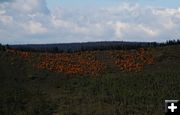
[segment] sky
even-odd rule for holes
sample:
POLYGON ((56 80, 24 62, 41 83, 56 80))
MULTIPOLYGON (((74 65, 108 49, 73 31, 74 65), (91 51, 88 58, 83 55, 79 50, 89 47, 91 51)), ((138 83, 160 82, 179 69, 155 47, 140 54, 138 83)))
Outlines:
POLYGON ((124 2, 131 3, 137 3, 142 5, 162 7, 177 8, 180 6, 180 1, 178 0, 46 0, 47 2, 48 7, 51 9, 55 6, 62 5, 60 6, 71 7, 69 8, 73 7, 77 7, 75 8, 79 7, 92 5, 90 6, 97 6, 99 7, 104 6, 108 6, 113 5, 120 4, 124 2))
POLYGON ((26 44, 61 43, 104 41, 150 41, 163 42, 170 39, 180 39, 180 0, 0 0, 0 43, 5 44, 26 44))

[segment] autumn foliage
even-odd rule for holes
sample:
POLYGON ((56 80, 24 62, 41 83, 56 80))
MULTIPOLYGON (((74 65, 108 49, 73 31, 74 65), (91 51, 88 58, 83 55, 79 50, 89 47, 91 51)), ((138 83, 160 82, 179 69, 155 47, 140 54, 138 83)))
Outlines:
MULTIPOLYGON (((64 73, 69 74, 92 75, 96 75, 102 73, 106 71, 108 65, 107 62, 100 59, 98 59, 98 55, 100 55, 100 51, 88 51, 72 53, 38 53, 38 55, 35 53, 29 52, 25 52, 13 50, 8 50, 8 52, 12 54, 17 55, 21 58, 31 63, 35 66, 35 68, 47 70, 54 72, 64 73), (32 59, 36 60, 37 61, 32 61, 32 59)), ((145 66, 148 65, 154 64, 154 58, 152 54, 147 50, 146 50, 142 48, 138 50, 126 50, 128 51, 120 50, 110 51, 104 52, 107 54, 105 54, 112 63, 114 65, 122 71, 131 72, 137 72, 142 71, 145 66)))
POLYGON ((137 72, 143 70, 143 69, 145 65, 149 65, 154 64, 154 58, 152 54, 148 51, 144 50, 146 49, 141 48, 141 49, 134 51, 122 51, 119 53, 110 54, 112 55, 110 56, 115 59, 114 63, 123 71, 127 71, 130 72, 134 71, 137 72))
POLYGON ((68 53, 62 53, 56 54, 46 53, 41 56, 40 62, 37 66, 38 68, 43 69, 47 69, 51 71, 62 72, 62 73, 75 74, 96 74, 102 72, 104 69, 103 63, 95 59, 95 55, 90 54, 92 53, 79 52, 81 53, 76 53, 72 54, 68 53))

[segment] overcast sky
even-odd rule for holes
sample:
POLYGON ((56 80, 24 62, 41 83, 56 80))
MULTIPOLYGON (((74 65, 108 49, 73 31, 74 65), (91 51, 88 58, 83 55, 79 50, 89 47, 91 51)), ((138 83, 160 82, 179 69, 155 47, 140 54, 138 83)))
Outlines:
POLYGON ((161 41, 165 41, 169 39, 180 39, 180 0, 0 0, 0 43, 7 44, 11 44, 48 43, 80 42, 97 41, 155 41, 159 42, 161 41))

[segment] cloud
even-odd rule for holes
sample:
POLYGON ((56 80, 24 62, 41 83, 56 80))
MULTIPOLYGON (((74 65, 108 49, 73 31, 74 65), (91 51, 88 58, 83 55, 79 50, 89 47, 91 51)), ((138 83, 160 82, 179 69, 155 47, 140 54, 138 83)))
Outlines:
POLYGON ((168 39, 177 39, 180 35, 177 33, 180 33, 180 8, 158 8, 154 7, 144 6, 134 3, 121 3, 116 6, 111 6, 102 8, 86 9, 69 9, 58 7, 51 11, 47 7, 45 0, 16 0, 9 2, 0 2, 0 42, 5 43, 43 43, 66 42, 75 42, 98 41, 116 40, 137 41, 164 41, 168 39))
POLYGON ((147 27, 141 24, 131 24, 119 22, 117 22, 114 28, 115 32, 115 37, 116 37, 120 40, 131 40, 136 41, 137 38, 140 41, 145 41, 143 40, 147 41, 150 40, 148 41, 153 40, 149 38, 152 38, 157 37, 159 33, 158 30, 150 28, 151 27, 147 27))
POLYGON ((13 22, 13 18, 11 16, 5 15, 4 16, 4 12, 0 12, 0 22, 2 22, 4 24, 9 24, 13 22))
POLYGON ((30 33, 28 34, 39 34, 46 33, 47 32, 47 28, 43 27, 43 26, 40 22, 30 21, 24 24, 22 24, 22 27, 28 32, 30 33))
POLYGON ((44 0, 14 0, 14 2, 11 2, 10 7, 17 12, 26 13, 48 13, 49 11, 46 5, 46 1, 44 0))

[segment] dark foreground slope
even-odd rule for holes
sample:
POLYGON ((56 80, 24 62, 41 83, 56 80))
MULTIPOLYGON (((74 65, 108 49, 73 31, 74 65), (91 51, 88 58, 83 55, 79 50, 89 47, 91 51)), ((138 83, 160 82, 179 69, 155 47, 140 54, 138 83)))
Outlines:
POLYGON ((118 71, 111 72, 107 73, 94 77, 86 76, 70 75, 66 75, 55 73, 53 73, 41 70, 33 69, 32 65, 28 64, 22 60, 18 57, 14 57, 12 62, 12 56, 6 52, 2 51, 0 53, 0 115, 27 115, 25 114, 34 115, 59 115, 100 114, 112 114, 133 115, 137 115, 141 114, 146 115, 159 115, 164 114, 164 99, 180 99, 180 46, 172 46, 170 47, 166 47, 156 48, 152 49, 154 55, 156 59, 155 65, 147 66, 142 72, 136 73, 129 73, 118 71))

